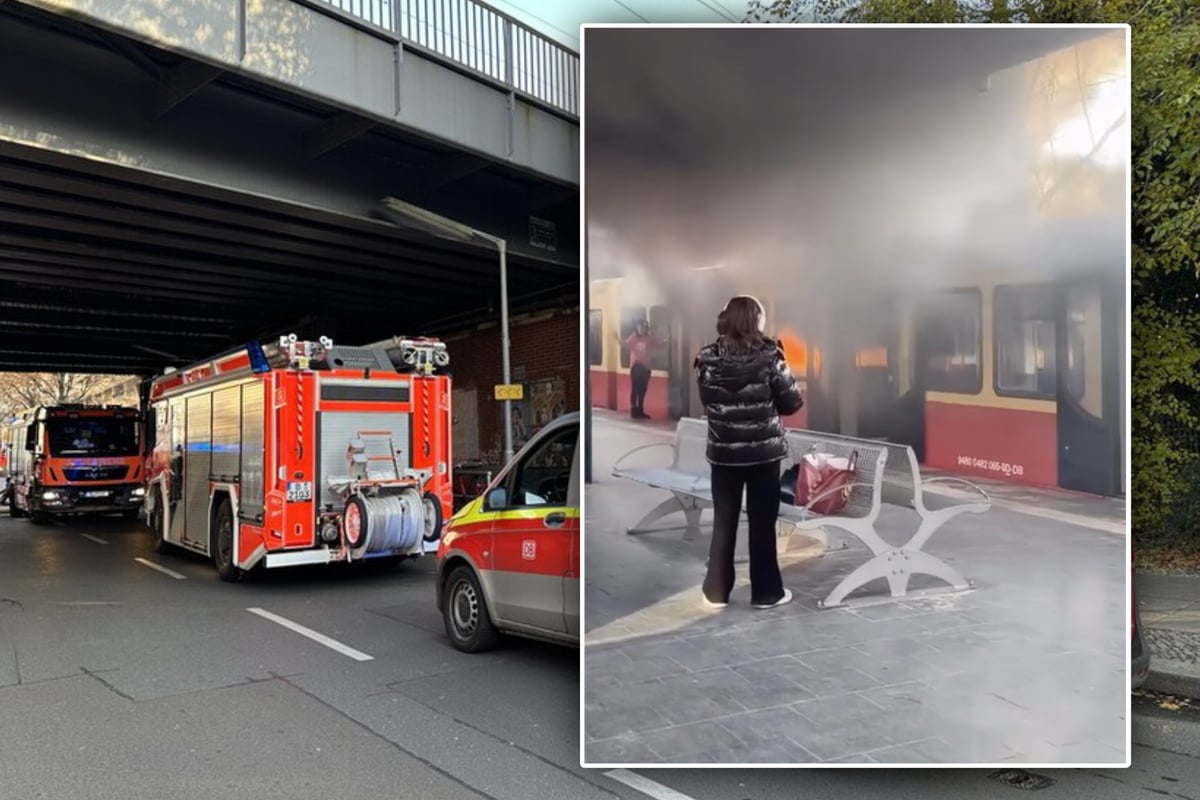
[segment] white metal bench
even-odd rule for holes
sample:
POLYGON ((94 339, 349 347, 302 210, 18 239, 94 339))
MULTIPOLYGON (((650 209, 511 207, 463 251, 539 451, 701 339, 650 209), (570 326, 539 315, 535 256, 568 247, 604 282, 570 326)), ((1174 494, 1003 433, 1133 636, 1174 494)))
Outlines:
POLYGON ((612 475, 670 492, 672 496, 653 508, 638 522, 626 531, 631 535, 663 530, 678 529, 678 526, 650 529, 647 525, 682 510, 685 516, 685 527, 690 531, 698 530, 702 511, 712 507, 710 466, 706 457, 707 437, 707 424, 703 419, 681 418, 678 423, 672 443, 658 442, 636 448, 623 456, 614 464, 612 475), (622 467, 623 462, 636 452, 670 445, 673 455, 670 467, 622 467))
POLYGON ((985 513, 990 507, 990 498, 982 489, 963 479, 953 477, 921 478, 915 453, 908 445, 802 430, 787 431, 790 458, 787 466, 798 462, 807 452, 818 451, 848 458, 858 451, 856 479, 845 507, 834 515, 822 516, 813 513, 810 507, 822 498, 814 497, 803 507, 781 503, 780 522, 781 535, 790 535, 790 531, 834 528, 854 536, 871 550, 872 557, 845 577, 819 605, 825 609, 879 601, 878 595, 846 600, 847 596, 877 579, 887 579, 891 598, 965 591, 975 585, 943 560, 922 550, 926 543, 948 520, 962 513, 985 513), (917 527, 905 543, 896 547, 885 542, 875 529, 884 504, 913 510, 918 519, 917 527), (939 484, 957 484, 978 498, 964 502, 924 490, 939 484), (908 586, 911 576, 920 574, 936 577, 948 585, 910 592, 908 586))
MULTIPOLYGON (((878 595, 846 600, 846 596, 878 579, 887 579, 891 598, 961 591, 974 587, 955 568, 921 549, 941 526, 960 513, 984 513, 990 506, 990 499, 982 489, 960 478, 942 477, 922 480, 914 452, 906 445, 796 429, 787 431, 789 458, 783 466, 792 466, 811 450, 846 457, 858 452, 856 478, 845 506, 834 515, 816 515, 810 507, 823 498, 814 496, 804 508, 782 502, 777 530, 783 551, 791 534, 799 529, 829 546, 826 527, 853 535, 871 551, 872 558, 847 575, 818 606, 832 608, 879 601, 878 595), (910 509, 920 519, 915 531, 904 544, 895 547, 882 540, 875 528, 884 504, 910 509), (924 490, 939 483, 959 484, 980 499, 962 503, 924 490), (914 574, 932 575, 949 585, 910 593, 907 583, 914 574)), ((653 443, 631 450, 613 466, 613 475, 672 493, 626 532, 632 535, 673 528, 647 528, 649 524, 682 510, 687 530, 698 530, 702 511, 712 507, 710 468, 706 458, 707 424, 703 419, 685 418, 679 420, 673 441, 653 443), (625 467, 623 462, 636 452, 662 446, 672 447, 672 464, 666 467, 625 467)))

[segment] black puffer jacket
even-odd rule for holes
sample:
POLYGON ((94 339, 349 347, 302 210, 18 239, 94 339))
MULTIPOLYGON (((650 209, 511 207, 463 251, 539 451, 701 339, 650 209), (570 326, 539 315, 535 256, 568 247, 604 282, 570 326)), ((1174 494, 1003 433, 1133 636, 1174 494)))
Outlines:
POLYGON ((711 464, 748 466, 780 460, 788 454, 780 415, 795 414, 803 405, 802 398, 785 360, 781 344, 769 338, 747 352, 736 352, 722 339, 699 350, 695 363, 698 374, 699 392, 708 420, 707 457, 711 464))

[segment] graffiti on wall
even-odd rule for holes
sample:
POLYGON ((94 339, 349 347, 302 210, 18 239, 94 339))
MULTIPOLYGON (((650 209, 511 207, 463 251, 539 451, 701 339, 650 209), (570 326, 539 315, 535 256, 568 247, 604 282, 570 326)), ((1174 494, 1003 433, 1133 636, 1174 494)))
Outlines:
MULTIPOLYGON (((566 403, 564 382, 560 377, 524 382, 524 399, 519 401, 509 401, 512 429, 514 452, 520 449, 538 431, 547 424, 565 412, 566 403)), ((499 450, 503 449, 502 443, 505 408, 503 403, 499 403, 500 435, 501 441, 499 450)))

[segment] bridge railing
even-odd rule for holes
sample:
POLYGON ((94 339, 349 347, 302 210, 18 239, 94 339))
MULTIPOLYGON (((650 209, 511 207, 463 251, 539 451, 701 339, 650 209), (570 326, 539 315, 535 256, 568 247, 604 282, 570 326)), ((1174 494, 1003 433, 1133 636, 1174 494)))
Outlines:
POLYGON ((513 18, 478 0, 321 0, 332 7, 387 31, 432 53, 502 84, 519 93, 574 117, 579 113, 579 55, 513 18))

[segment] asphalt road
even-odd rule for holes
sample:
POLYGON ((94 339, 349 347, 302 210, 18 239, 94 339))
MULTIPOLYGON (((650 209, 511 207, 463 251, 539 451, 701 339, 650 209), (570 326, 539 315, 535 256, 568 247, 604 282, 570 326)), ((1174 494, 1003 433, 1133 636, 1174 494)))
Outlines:
MULTIPOLYGON (((272 573, 235 586, 219 582, 209 563, 185 554, 157 555, 142 528, 97 519, 41 528, 0 515, 0 800, 54 800, 370 797, 521 800, 615 798, 634 800, 789 800, 799 798, 971 799, 1021 797, 1022 790, 999 785, 982 770, 664 770, 612 775, 578 768, 578 654, 573 650, 514 640, 495 653, 466 657, 448 646, 433 602, 432 561, 413 561, 395 568, 315 569, 272 573), (324 645, 279 622, 305 627, 332 640, 324 645)), ((1135 766, 1130 770, 1043 772, 1056 782, 1036 794, 1047 800, 1153 798, 1200 800, 1200 718, 1186 709, 1170 712, 1142 699, 1135 706, 1135 766)))
POLYGON ((38 798, 102 800, 230 798, 417 797, 430 800, 490 797, 502 800, 612 798, 621 786, 578 767, 578 650, 515 640, 493 653, 467 656, 449 646, 436 609, 431 558, 389 567, 315 568, 272 573, 238 584, 221 583, 208 562, 184 553, 158 555, 142 527, 100 518, 38 527, 0 511, 0 800, 38 798), (334 640, 324 645, 285 626, 291 622, 334 640))

